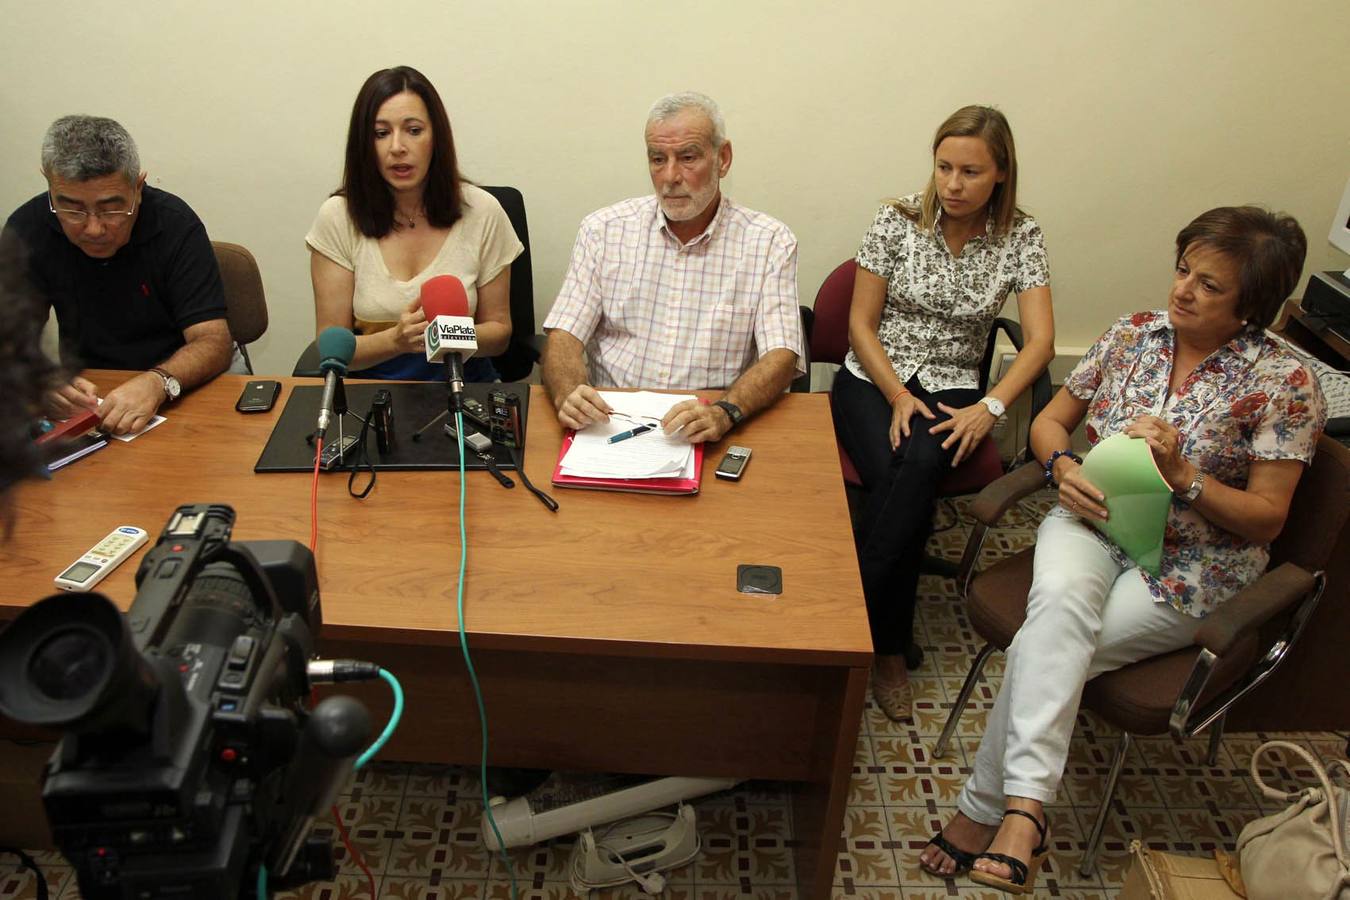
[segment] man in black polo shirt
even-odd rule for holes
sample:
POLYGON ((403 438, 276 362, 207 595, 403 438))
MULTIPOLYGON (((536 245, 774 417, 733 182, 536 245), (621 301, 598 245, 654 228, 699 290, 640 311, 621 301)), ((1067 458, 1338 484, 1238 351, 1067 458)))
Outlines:
POLYGON ((106 394, 99 408, 93 384, 80 377, 48 395, 49 414, 62 419, 82 408, 98 408, 105 429, 117 434, 139 431, 165 402, 223 372, 230 363, 232 352, 221 277, 205 227, 179 197, 146 185, 135 144, 123 127, 111 119, 69 115, 54 122, 43 139, 42 167, 49 189, 17 209, 5 224, 5 240, 17 239, 25 248, 29 278, 38 295, 57 312, 62 360, 68 366, 132 370, 137 373, 106 394))

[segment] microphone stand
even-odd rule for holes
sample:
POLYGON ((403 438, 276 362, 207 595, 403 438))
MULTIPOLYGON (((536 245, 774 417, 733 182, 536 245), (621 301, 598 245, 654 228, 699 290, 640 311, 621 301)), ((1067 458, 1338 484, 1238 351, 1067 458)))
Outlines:
MULTIPOLYGON (((345 416, 349 414, 349 409, 345 391, 345 378, 339 374, 335 388, 333 400, 333 416, 337 425, 337 440, 335 445, 338 449, 338 455, 334 464, 339 465, 345 461, 344 436, 344 430, 343 423, 345 416)), ((307 435, 306 440, 309 445, 313 447, 317 434, 317 429, 307 435)), ((364 424, 364 420, 357 416, 356 417, 364 424)))
POLYGON ((447 409, 439 413, 429 421, 412 434, 413 442, 419 442, 425 432, 444 420, 455 412, 454 393, 451 388, 452 376, 452 371, 450 363, 450 357, 447 357, 445 363, 445 380, 447 391, 447 409))
MULTIPOLYGON (((435 417, 413 433, 413 441, 420 441, 425 431, 440 422, 443 418, 455 415, 455 394, 459 393, 450 384, 455 381, 455 372, 450 363, 449 357, 445 361, 445 412, 437 413, 435 417)), ((460 375, 460 383, 463 383, 463 375, 460 375)), ((464 403, 462 398, 459 403, 464 403)))

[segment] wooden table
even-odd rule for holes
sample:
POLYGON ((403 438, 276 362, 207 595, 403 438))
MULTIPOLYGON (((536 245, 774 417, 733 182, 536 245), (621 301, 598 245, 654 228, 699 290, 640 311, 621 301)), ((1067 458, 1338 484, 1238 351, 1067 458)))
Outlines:
MULTIPOLYGON (((826 395, 792 394, 734 434, 755 452, 741 483, 719 481, 711 473, 727 442, 709 449, 699 496, 677 497, 552 489, 562 508, 553 515, 521 487, 505 491, 485 471, 468 474, 466 624, 489 715, 492 765, 770 779, 793 781, 797 876, 805 896, 829 896, 872 651, 826 395), (783 568, 784 593, 778 598, 741 594, 734 589, 738 563, 772 564, 783 568)), ((458 472, 383 472, 365 502, 348 497, 346 473, 320 478, 318 559, 324 620, 322 652, 377 661, 400 677, 408 697, 405 719, 383 756, 425 762, 478 763, 480 738, 474 703, 457 640, 458 472)), ((232 408, 246 378, 224 375, 165 411, 169 421, 131 444, 116 443, 56 473, 50 482, 27 482, 13 491, 18 525, 0 553, 6 585, 0 620, 53 591, 52 577, 117 524, 136 524, 157 535, 173 508, 189 502, 228 503, 238 512, 234 539, 308 539, 310 475, 253 473, 252 467, 293 385, 314 382, 287 378, 276 410, 243 416, 232 408)), ((562 434, 543 393, 534 387, 525 468, 536 485, 547 487, 562 434)), ((99 588, 125 608, 134 596, 135 559, 109 577, 99 588)), ((379 717, 389 707, 382 685, 356 691, 379 717)), ((89 376, 104 390, 120 381, 120 373, 94 372, 89 376)))

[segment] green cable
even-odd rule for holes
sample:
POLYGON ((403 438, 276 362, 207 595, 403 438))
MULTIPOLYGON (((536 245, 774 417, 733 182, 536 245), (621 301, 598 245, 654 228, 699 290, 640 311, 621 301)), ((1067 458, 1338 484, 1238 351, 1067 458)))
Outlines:
POLYGON ((354 771, 360 769, 370 761, 383 747, 387 742, 400 722, 404 707, 404 695, 400 684, 395 676, 383 668, 379 668, 378 675, 391 687, 394 698, 394 707, 384 730, 376 740, 357 760, 354 767, 354 771))
MULTIPOLYGON (((380 667, 378 674, 391 687, 394 697, 394 707, 384 730, 372 745, 359 756, 354 766, 354 771, 361 768, 383 748, 400 722, 404 706, 404 697, 401 685, 393 674, 380 667)), ((267 900, 267 881, 268 875, 265 865, 259 864, 256 890, 259 900, 267 900)))
POLYGON ((510 879, 512 900, 518 898, 518 889, 514 871, 492 811, 487 790, 487 765, 489 742, 488 721, 478 679, 470 656, 465 625, 464 606, 464 588, 467 564, 467 536, 465 522, 466 477, 463 416, 459 410, 455 412, 460 477, 459 526, 461 551, 457 593, 457 613, 460 645, 477 704, 482 740, 480 771, 480 784, 484 813, 498 842, 500 857, 510 879))

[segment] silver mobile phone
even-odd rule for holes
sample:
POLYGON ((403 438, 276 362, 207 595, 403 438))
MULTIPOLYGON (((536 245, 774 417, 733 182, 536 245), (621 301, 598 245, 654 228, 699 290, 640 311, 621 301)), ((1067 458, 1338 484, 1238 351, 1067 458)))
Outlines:
POLYGON ((716 477, 729 480, 739 480, 747 464, 752 452, 750 448, 733 445, 729 447, 716 469, 714 473, 716 477))

